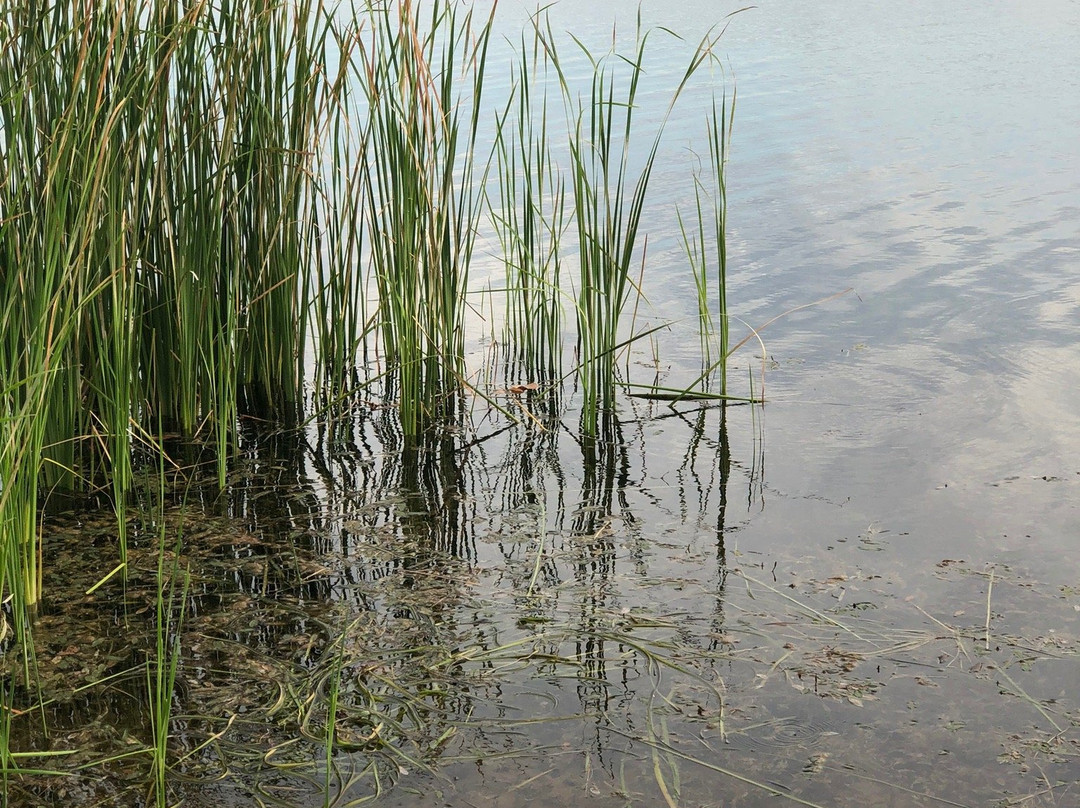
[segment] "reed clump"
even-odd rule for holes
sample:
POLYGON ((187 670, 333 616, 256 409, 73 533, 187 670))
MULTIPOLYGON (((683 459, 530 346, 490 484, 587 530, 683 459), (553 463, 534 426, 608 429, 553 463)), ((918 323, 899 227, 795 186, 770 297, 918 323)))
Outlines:
POLYGON ((238 414, 293 421, 302 401, 306 336, 313 295, 330 296, 312 256, 317 222, 328 207, 320 163, 326 135, 342 114, 329 65, 341 59, 341 48, 332 52, 328 12, 318 0, 287 4, 253 2, 180 4, 167 2, 41 4, 17 0, 0 11, 0 379, 0 542, 5 560, 2 584, 23 603, 34 604, 42 586, 34 515, 40 498, 51 491, 110 490, 120 523, 131 482, 133 448, 152 442, 157 428, 214 443, 222 480, 238 414))
POLYGON ((454 3, 433 3, 428 17, 420 3, 404 0, 397 4, 367 6, 369 29, 358 37, 359 82, 368 108, 367 152, 364 172, 371 269, 378 290, 379 312, 385 355, 394 368, 402 430, 415 436, 442 413, 453 413, 453 399, 464 377, 464 316, 469 264, 483 205, 482 187, 485 162, 476 158, 486 60, 492 17, 474 26, 472 12, 461 14, 454 3))
POLYGON ((627 333, 624 312, 630 300, 642 294, 638 279, 644 265, 646 236, 642 226, 649 186, 667 123, 676 103, 696 73, 715 58, 713 34, 707 35, 695 49, 641 153, 637 152, 639 98, 650 40, 654 32, 643 28, 639 11, 633 50, 629 53, 611 52, 597 55, 575 40, 592 68, 588 92, 582 94, 564 68, 552 30, 537 25, 535 32, 558 76, 568 123, 568 171, 573 201, 573 221, 576 232, 578 269, 574 304, 577 328, 578 380, 581 391, 581 431, 595 437, 601 421, 609 417, 615 406, 618 381, 616 358, 618 351, 644 335, 627 333))
MULTIPOLYGON (((384 381, 402 434, 410 440, 460 414, 466 382, 469 274, 479 233, 498 238, 506 271, 504 341, 512 347, 505 370, 554 392, 563 377, 562 342, 573 339, 584 434, 596 435, 601 414, 613 412, 620 387, 615 354, 636 339, 623 313, 639 293, 647 191, 669 114, 693 78, 714 56, 715 37, 700 42, 638 153, 638 110, 650 35, 639 20, 633 51, 595 54, 574 40, 592 68, 582 93, 543 14, 515 46, 507 97, 485 105, 485 81, 494 22, 443 0, 362 3, 346 14, 317 0, 280 4, 256 0, 41 3, 14 0, 0 10, 0 580, 0 589, 26 608, 39 600, 42 584, 38 510, 52 491, 106 494, 116 509, 121 570, 125 555, 124 515, 139 454, 156 466, 164 436, 177 435, 210 448, 223 485, 241 417, 296 424, 309 406, 328 410, 377 378, 384 381)), ((727 357, 723 177, 729 111, 714 111, 708 130, 717 204, 712 223, 720 252, 719 349, 707 362, 727 357)), ((702 279, 710 260, 683 228, 691 262, 702 279)), ((696 219, 702 240, 709 220, 699 192, 696 219)))
POLYGON ((562 282, 564 249, 562 241, 566 232, 567 184, 554 155, 556 137, 549 129, 552 61, 539 36, 521 38, 516 62, 511 65, 511 93, 506 106, 498 118, 495 139, 496 190, 491 196, 491 218, 501 245, 505 270, 504 377, 536 384, 557 381, 562 375, 562 344, 565 325, 562 282))

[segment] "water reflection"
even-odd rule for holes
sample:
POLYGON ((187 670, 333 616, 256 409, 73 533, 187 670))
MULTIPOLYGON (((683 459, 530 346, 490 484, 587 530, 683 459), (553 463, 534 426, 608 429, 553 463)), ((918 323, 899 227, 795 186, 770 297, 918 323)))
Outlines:
MULTIPOLYGON (((352 458, 352 467, 321 478, 337 484, 324 497, 344 512, 342 538, 351 571, 347 579, 363 590, 379 585, 370 607, 393 621, 415 627, 411 635, 426 645, 452 649, 463 655, 462 677, 479 676, 487 685, 471 684, 461 712, 447 715, 461 740, 446 750, 444 763, 456 771, 454 759, 471 758, 480 777, 502 777, 499 756, 525 764, 519 756, 567 743, 590 760, 596 777, 615 782, 644 719, 641 713, 666 655, 681 643, 698 643, 695 632, 639 614, 637 590, 656 588, 666 563, 657 566, 656 550, 635 511, 639 504, 662 505, 683 523, 711 525, 715 559, 710 578, 714 608, 702 647, 720 650, 727 567, 725 540, 732 458, 725 408, 662 415, 682 423, 689 437, 671 490, 658 495, 642 486, 652 434, 639 418, 628 424, 614 417, 605 418, 598 437, 587 440, 564 428, 546 429, 549 417, 523 418, 515 424, 486 420, 487 433, 451 430, 428 442, 408 446, 397 437, 385 412, 362 413, 353 426, 356 435, 374 435, 380 450, 371 456, 340 451, 312 463, 317 469, 352 458), (377 534, 395 550, 389 559, 376 552, 371 538, 377 534)), ((543 416, 543 401, 528 401, 543 416)))

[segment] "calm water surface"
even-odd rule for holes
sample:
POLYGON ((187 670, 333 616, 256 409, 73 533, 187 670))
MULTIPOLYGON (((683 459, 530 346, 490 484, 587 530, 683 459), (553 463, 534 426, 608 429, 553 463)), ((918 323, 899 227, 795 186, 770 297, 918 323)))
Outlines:
MULTIPOLYGON (((738 92, 729 180, 731 244, 730 312, 750 324, 852 287, 853 293, 772 324, 765 333, 768 403, 761 413, 732 409, 725 420, 732 460, 723 503, 718 503, 715 414, 709 413, 703 433, 711 436, 692 458, 686 455, 696 416, 664 417, 655 407, 631 431, 629 470, 614 533, 619 547, 613 607, 662 606, 699 617, 708 611, 716 633, 733 632, 737 647, 770 648, 757 632, 779 635, 771 650, 757 656, 776 663, 742 672, 734 662, 723 678, 732 715, 746 735, 710 744, 709 733, 683 727, 676 745, 705 760, 829 805, 965 805, 1028 798, 1027 805, 1076 800, 1079 666, 1074 649, 1080 552, 1080 358, 1075 347, 1080 312, 1080 3, 763 3, 732 18, 720 48, 738 92), (782 593, 858 620, 871 613, 878 639, 862 649, 880 686, 866 699, 815 695, 784 670, 816 641, 777 616, 789 610, 782 593), (1045 760, 1017 762, 1015 749, 1050 731, 1045 760), (724 572, 737 567, 775 589, 766 597, 724 572), (956 630, 982 641, 957 643, 956 630)), ((689 201, 685 171, 660 172, 646 290, 658 319, 683 319, 686 330, 660 345, 661 382, 677 386, 696 376, 690 279, 681 271, 673 208, 689 201)), ((570 763, 539 758, 519 773, 459 774, 453 804, 514 805, 514 794, 553 805, 581 798, 596 783, 584 775, 578 726, 557 741, 579 753, 570 763)), ((780 805, 780 799, 708 767, 683 762, 680 786, 684 805, 780 805)), ((630 32, 637 3, 560 3, 554 18, 590 43, 610 39, 613 15, 630 32)), ((607 739, 609 781, 601 789, 618 802, 619 766, 629 766, 631 803, 656 804, 662 799, 648 754, 607 739)), ((669 26, 691 39, 735 7, 711 2, 642 3, 646 23, 669 26)), ((669 125, 666 157, 674 167, 699 131, 704 95, 689 94, 669 125)), ((581 473, 581 460, 568 455, 562 468, 571 480, 581 473)), ((652 74, 678 76, 683 53, 652 74)), ((651 381, 650 356, 639 356, 641 381, 651 381)))

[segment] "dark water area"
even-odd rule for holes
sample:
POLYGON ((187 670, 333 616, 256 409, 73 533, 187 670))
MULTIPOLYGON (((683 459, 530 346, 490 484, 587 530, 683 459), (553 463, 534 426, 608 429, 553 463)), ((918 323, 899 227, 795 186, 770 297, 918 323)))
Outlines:
MULTIPOLYGON (((1066 0, 1018 4, 917 2, 902 4, 764 2, 734 16, 719 48, 737 98, 728 180, 730 259, 728 302, 735 338, 785 312, 827 298, 772 323, 733 359, 732 385, 765 371, 765 406, 676 405, 628 398, 597 442, 578 435, 571 389, 556 403, 539 391, 495 398, 532 414, 515 425, 477 398, 463 400, 463 428, 411 446, 374 395, 336 425, 296 435, 249 434, 226 494, 200 483, 160 513, 133 517, 132 579, 111 581, 67 610, 45 608, 36 635, 50 734, 31 721, 12 721, 13 749, 81 749, 86 763, 146 740, 146 682, 128 673, 151 652, 144 617, 154 598, 158 520, 185 536, 180 556, 193 572, 182 629, 171 804, 459 806, 938 806, 1064 806, 1080 801, 1080 358, 1076 346, 1080 292, 1080 4, 1066 0), (327 717, 336 702, 337 729, 329 774, 324 761, 327 717), (70 682, 116 675, 116 682, 80 692, 70 682)), ((696 87, 674 109, 654 186, 642 325, 674 324, 628 358, 628 380, 680 387, 700 373, 694 290, 677 237, 676 207, 693 202, 686 172, 709 86, 696 87)), ((146 787, 128 764, 114 763, 66 778, 19 782, 10 805, 142 805, 146 787)), ((83 513, 50 521, 51 588, 85 592, 110 565, 109 529, 83 513)), ((610 41, 613 17, 631 34, 637 3, 555 5, 552 22, 589 42, 610 41)), ((675 3, 642 2, 643 21, 696 37, 735 8, 703 0, 675 3)), ((669 45, 655 50, 657 85, 682 71, 686 52, 669 45)), ((479 323, 473 366, 492 392, 516 380, 483 375, 492 355, 479 323)), ((503 1, 506 29, 517 31, 526 11, 503 1)), ((482 265, 474 273, 479 300, 488 286, 482 265)))

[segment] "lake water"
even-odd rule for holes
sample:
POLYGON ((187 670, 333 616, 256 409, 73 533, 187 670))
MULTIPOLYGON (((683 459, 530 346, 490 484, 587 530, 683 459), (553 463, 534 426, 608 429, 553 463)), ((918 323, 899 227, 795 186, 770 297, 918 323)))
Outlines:
MULTIPOLYGON (((1080 789, 1080 364, 1075 344, 1080 300, 1080 2, 766 2, 733 16, 717 49, 737 98, 728 180, 730 263, 728 301, 734 339, 788 311, 830 297, 770 324, 737 355, 729 374, 734 388, 765 367, 765 406, 704 407, 624 400, 617 433, 595 446, 578 439, 571 414, 560 429, 506 429, 475 405, 476 432, 449 438, 403 463, 396 430, 377 414, 362 419, 331 454, 314 431, 305 445, 264 447, 222 511, 249 532, 222 555, 244 564, 196 590, 186 688, 204 700, 180 733, 191 748, 216 731, 238 782, 175 784, 191 803, 324 805, 317 783, 259 763, 288 758, 286 743, 270 752, 253 716, 273 713, 256 698, 271 681, 322 670, 306 636, 341 641, 342 712, 359 753, 344 747, 333 758, 342 806, 378 793, 381 806, 773 806, 1068 805, 1080 789), (206 662, 221 637, 267 654, 227 671, 230 682, 249 682, 251 727, 203 721, 225 662, 206 662), (289 563, 257 548, 277 541, 303 548, 302 587, 289 563), (293 611, 277 622, 257 621, 259 598, 276 597, 293 611), (364 695, 376 691, 400 709, 379 720, 364 695), (395 764, 377 780, 366 764, 373 749, 395 764), (266 661, 287 647, 297 660, 279 669, 266 661), (377 747, 395 731, 401 755, 377 747)), ((672 114, 652 188, 649 253, 639 325, 675 324, 629 358, 629 380, 679 387, 699 373, 694 291, 677 238, 675 208, 691 204, 690 149, 701 150, 705 104, 722 77, 692 85, 672 114)), ((552 25, 598 47, 633 31, 637 3, 565 1, 552 8, 552 25)), ((641 3, 645 26, 666 26, 695 41, 737 7, 703 0, 641 3)), ((676 83, 690 51, 658 33, 647 61, 651 89, 676 83)), ((528 9, 502 0, 499 30, 519 31, 528 9)), ((658 88, 641 111, 655 121, 667 96, 658 88)))
MULTIPOLYGON (((628 460, 617 475, 611 589, 604 602, 611 610, 664 607, 685 632, 733 642, 730 666, 714 673, 724 683, 729 736, 670 718, 685 805, 775 805, 785 800, 709 767, 716 766, 825 805, 1060 804, 1076 799, 1080 670, 1076 657, 1080 511, 1080 372, 1076 343, 1080 279, 1080 3, 762 3, 733 17, 719 47, 738 92, 729 176, 730 312, 750 325, 849 288, 848 296, 790 315, 763 331, 768 367, 765 409, 730 409, 725 425, 731 461, 721 502, 717 413, 705 415, 702 445, 686 453, 699 421, 653 406, 628 430, 628 460), (852 679, 823 696, 847 649, 860 656, 852 679)), ((632 732, 620 723, 633 710, 608 706, 594 721, 529 736, 536 759, 455 770, 455 788, 424 804, 566 804, 579 799, 615 804, 661 804, 642 711, 632 732)), ((654 231, 645 289, 660 319, 692 321, 694 291, 679 267, 678 242, 654 231)), ((552 9, 555 21, 590 43, 610 38, 613 16, 631 32, 637 3, 563 3, 552 9)), ((641 4, 643 19, 695 38, 735 7, 693 1, 641 4)), ((695 377, 693 323, 660 344, 661 382, 677 387, 695 377)), ((672 166, 700 129, 704 98, 691 91, 673 116, 666 141, 672 166)), ((661 172, 654 182, 657 222, 689 197, 685 171, 661 172)), ((654 75, 681 70, 685 51, 662 44, 654 75)), ((567 456, 561 471, 577 481, 583 462, 567 456)), ((636 370, 651 382, 648 355, 636 370)))

